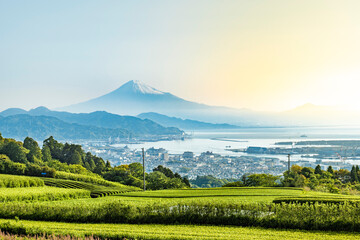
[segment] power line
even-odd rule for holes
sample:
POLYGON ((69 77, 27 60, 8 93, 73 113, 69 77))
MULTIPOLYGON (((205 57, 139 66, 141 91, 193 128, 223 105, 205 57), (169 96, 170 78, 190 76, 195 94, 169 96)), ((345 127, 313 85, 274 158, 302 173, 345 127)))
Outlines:
POLYGON ((288 170, 290 174, 290 164, 291 166, 290 160, 290 156, 292 155, 288 154, 288 170))
POLYGON ((145 178, 145 155, 144 148, 142 148, 142 152, 143 164, 143 191, 146 191, 145 178))

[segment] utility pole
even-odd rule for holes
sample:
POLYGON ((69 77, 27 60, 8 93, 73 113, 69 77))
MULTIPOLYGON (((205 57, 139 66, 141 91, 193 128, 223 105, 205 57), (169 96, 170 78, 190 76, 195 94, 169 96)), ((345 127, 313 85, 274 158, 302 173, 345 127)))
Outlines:
POLYGON ((288 154, 288 170, 290 174, 290 156, 292 155, 288 154))
POLYGON ((145 155, 144 148, 142 148, 142 152, 143 164, 143 191, 146 191, 145 178, 145 155))

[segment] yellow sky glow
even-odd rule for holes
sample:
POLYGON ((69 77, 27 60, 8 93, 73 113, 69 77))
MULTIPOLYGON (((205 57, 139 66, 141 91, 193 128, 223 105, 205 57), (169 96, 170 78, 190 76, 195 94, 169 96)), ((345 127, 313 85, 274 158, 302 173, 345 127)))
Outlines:
MULTIPOLYGON (((199 50, 198 59, 195 54, 193 78, 199 88, 203 88, 195 99, 210 104, 231 106, 239 108, 243 107, 260 110, 272 110, 279 111, 289 109, 309 102, 321 105, 339 105, 351 108, 359 108, 360 72, 360 13, 360 1, 270 1, 255 5, 243 18, 235 16, 232 20, 227 19, 221 32, 214 36, 199 50), (197 79, 206 79, 206 84, 202 81, 197 79)), ((194 100, 194 96, 190 92, 187 98, 194 100)))
POLYGON ((308 103, 319 105, 331 105, 359 109, 360 67, 360 0, 209 0, 101 1, 54 1, 41 0, 26 5, 11 1, 4 1, 0 8, 0 26, 2 33, 0 40, 0 81, 4 81, 0 102, 0 109, 11 107, 33 108, 43 104, 52 109, 85 101, 108 93, 130 80, 140 80, 160 90, 170 92, 185 99, 208 104, 271 111, 283 111, 308 103))

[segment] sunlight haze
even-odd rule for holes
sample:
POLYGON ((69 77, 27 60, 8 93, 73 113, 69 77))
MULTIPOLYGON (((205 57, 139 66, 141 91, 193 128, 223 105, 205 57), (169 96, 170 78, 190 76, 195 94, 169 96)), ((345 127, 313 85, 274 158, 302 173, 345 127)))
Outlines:
POLYGON ((205 104, 268 111, 283 111, 308 103, 359 110, 360 67, 360 1, 354 1, 184 1, 139 1, 134 2, 128 1, 10 1, 0 0, 0 77, 1 85, 0 110, 12 107, 32 108, 42 105, 55 108, 77 103, 106 94, 132 79, 140 80, 162 91, 168 92, 185 99, 205 104))

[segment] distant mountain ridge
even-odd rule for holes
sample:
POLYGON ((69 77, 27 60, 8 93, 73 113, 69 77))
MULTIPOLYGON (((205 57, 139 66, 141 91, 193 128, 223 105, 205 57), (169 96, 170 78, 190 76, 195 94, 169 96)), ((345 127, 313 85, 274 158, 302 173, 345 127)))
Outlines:
POLYGON ((86 126, 77 124, 73 124, 62 121, 54 117, 44 116, 34 116, 23 114, 18 114, 0 118, 0 131, 4 137, 19 139, 17 140, 23 139, 29 136, 37 140, 41 141, 53 135, 57 140, 89 140, 93 139, 102 140, 106 140, 110 138, 126 138, 131 136, 131 132, 123 129, 115 129, 103 128, 92 126, 86 126))
POLYGON ((176 127, 185 130, 203 130, 224 129, 235 129, 240 128, 239 126, 227 124, 215 124, 198 121, 194 120, 177 118, 175 117, 170 117, 165 115, 152 112, 148 113, 143 113, 138 115, 139 118, 145 119, 149 119, 162 125, 168 127, 176 127))
MULTIPOLYGON (((120 130, 128 135, 136 136, 155 135, 153 136, 162 135, 182 135, 184 132, 174 127, 165 127, 157 123, 147 119, 145 120, 130 116, 122 116, 105 112, 104 111, 100 112, 86 113, 77 114, 65 112, 52 111, 44 107, 39 107, 28 111, 21 109, 15 109, 17 110, 10 109, 0 112, 0 116, 6 118, 21 115, 23 119, 25 116, 39 117, 43 116, 52 117, 52 121, 49 122, 49 118, 44 118, 50 126, 55 123, 54 119, 61 121, 63 127, 74 127, 71 125, 64 125, 67 124, 76 124, 79 128, 79 126, 83 127, 84 131, 93 127, 104 129, 112 129, 116 131, 120 130), (20 112, 23 114, 16 114, 20 112)), ((15 127, 15 125, 9 125, 8 122, 5 126, 10 127, 15 127)), ((4 125, 0 125, 0 130, 4 128, 4 125)), ((24 118, 28 121, 30 121, 30 118, 24 118)), ((96 139, 95 134, 92 139, 96 139)), ((57 122, 56 123, 58 125, 61 123, 57 122)), ((25 128, 24 131, 27 131, 25 128)))
POLYGON ((5 110, 0 113, 0 115, 4 117, 20 114, 27 114, 27 111, 23 109, 19 108, 9 108, 5 110))

